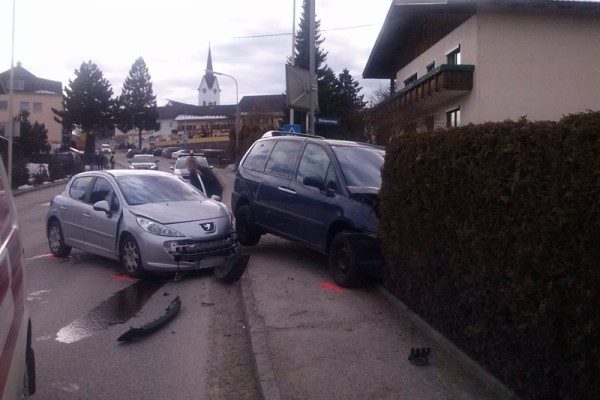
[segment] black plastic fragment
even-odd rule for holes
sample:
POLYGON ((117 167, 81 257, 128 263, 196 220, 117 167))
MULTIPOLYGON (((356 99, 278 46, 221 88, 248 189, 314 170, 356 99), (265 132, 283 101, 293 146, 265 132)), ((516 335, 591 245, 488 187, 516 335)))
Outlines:
POLYGON ((181 307, 181 300, 179 296, 176 296, 166 309, 164 314, 157 319, 143 325, 137 328, 132 327, 117 339, 119 342, 128 341, 154 333, 169 323, 178 313, 181 307))
POLYGON ((429 364, 428 357, 431 351, 432 350, 428 347, 424 348, 411 348, 410 354, 407 359, 415 366, 425 366, 429 364))

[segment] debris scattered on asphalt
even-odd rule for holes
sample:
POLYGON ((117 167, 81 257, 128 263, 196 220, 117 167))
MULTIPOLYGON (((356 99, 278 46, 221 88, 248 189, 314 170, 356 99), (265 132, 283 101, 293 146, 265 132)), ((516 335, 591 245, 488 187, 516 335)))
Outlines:
POLYGON ((130 341, 134 339, 154 333, 169 323, 178 313, 181 307, 181 300, 179 296, 176 296, 165 310, 165 313, 157 319, 141 326, 137 328, 132 327, 126 332, 120 336, 117 340, 121 342, 124 341, 130 341))
POLYGON ((213 306, 214 304, 215 303, 205 302, 201 302, 201 305, 204 307, 213 306))
POLYGON ((302 314, 307 313, 307 310, 303 310, 301 311, 295 312, 289 315, 289 317, 292 317, 297 316, 302 314))
POLYGON ((168 296, 171 294, 165 291, 163 294, 163 296, 168 296))
POLYGON ((409 353, 408 359, 413 365, 418 366, 425 366, 429 364, 428 357, 430 353, 431 349, 428 347, 424 348, 411 348, 410 355, 409 353))

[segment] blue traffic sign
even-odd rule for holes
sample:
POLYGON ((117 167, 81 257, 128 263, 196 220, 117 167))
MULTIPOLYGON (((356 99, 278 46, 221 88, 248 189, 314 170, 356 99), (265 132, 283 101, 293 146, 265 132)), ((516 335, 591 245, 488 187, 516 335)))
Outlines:
POLYGON ((340 118, 330 117, 315 117, 315 124, 317 125, 321 125, 338 126, 340 123, 340 118))
POLYGON ((284 124, 282 128, 282 131, 287 132, 299 134, 301 133, 301 125, 299 124, 284 124))

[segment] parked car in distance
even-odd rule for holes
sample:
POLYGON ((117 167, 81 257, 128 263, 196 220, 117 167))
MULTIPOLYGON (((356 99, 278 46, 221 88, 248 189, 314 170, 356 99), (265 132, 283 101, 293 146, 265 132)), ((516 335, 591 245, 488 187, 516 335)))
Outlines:
POLYGON ((178 272, 222 266, 240 256, 237 238, 233 228, 233 218, 227 207, 223 203, 207 197, 170 173, 127 170, 121 170, 91 171, 78 174, 71 179, 64 190, 51 201, 46 220, 47 237, 52 254, 58 257, 67 257, 73 247, 120 261, 125 271, 132 277, 141 277, 146 272, 178 272))
POLYGON ((162 156, 163 150, 163 148, 156 148, 152 151, 152 155, 156 157, 158 157, 162 156))
POLYGON ((164 148, 162 155, 163 157, 167 158, 171 158, 173 152, 178 151, 183 149, 180 147, 169 147, 165 149, 164 148))
POLYGON ((158 170, 158 163, 159 161, 155 159, 155 157, 149 154, 138 154, 133 156, 132 160, 130 162, 130 169, 158 170))
POLYGON ((101 145, 101 152, 104 154, 112 154, 112 148, 111 150, 110 144, 106 144, 106 143, 101 145))
POLYGON ((128 158, 132 158, 136 155, 141 153, 136 149, 134 148, 131 148, 127 151, 126 156, 128 158))
POLYGON ((182 149, 171 153, 171 159, 175 159, 176 160, 181 155, 190 154, 190 152, 188 150, 182 149))
POLYGON ((0 350, 0 357, 2 361, 0 369, 0 399, 22 399, 34 394, 36 389, 35 358, 32 346, 32 328, 30 316, 26 300, 26 290, 24 282, 24 265, 22 244, 16 210, 5 170, 3 160, 0 156, 0 303, 1 307, 0 320, 0 335, 3 345, 0 350))
POLYGON ((247 246, 256 245, 263 234, 270 233, 304 245, 328 256, 330 273, 339 285, 348 287, 358 285, 364 276, 381 276, 383 263, 377 231, 378 219, 378 193, 381 186, 381 174, 385 153, 383 148, 373 145, 349 141, 331 140, 305 135, 291 135, 281 132, 268 132, 265 137, 255 142, 242 159, 236 175, 231 202, 240 243, 247 246))

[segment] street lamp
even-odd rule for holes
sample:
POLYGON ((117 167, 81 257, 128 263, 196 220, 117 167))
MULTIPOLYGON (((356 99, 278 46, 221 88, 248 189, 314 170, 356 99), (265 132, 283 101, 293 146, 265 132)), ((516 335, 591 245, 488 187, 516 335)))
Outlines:
POLYGON ((217 72, 210 70, 205 70, 206 73, 211 73, 215 75, 221 76, 225 76, 230 78, 234 81, 236 88, 236 119, 235 126, 236 132, 235 155, 235 167, 237 170, 238 158, 239 141, 240 121, 239 95, 239 89, 237 80, 233 76, 223 73, 217 72))

